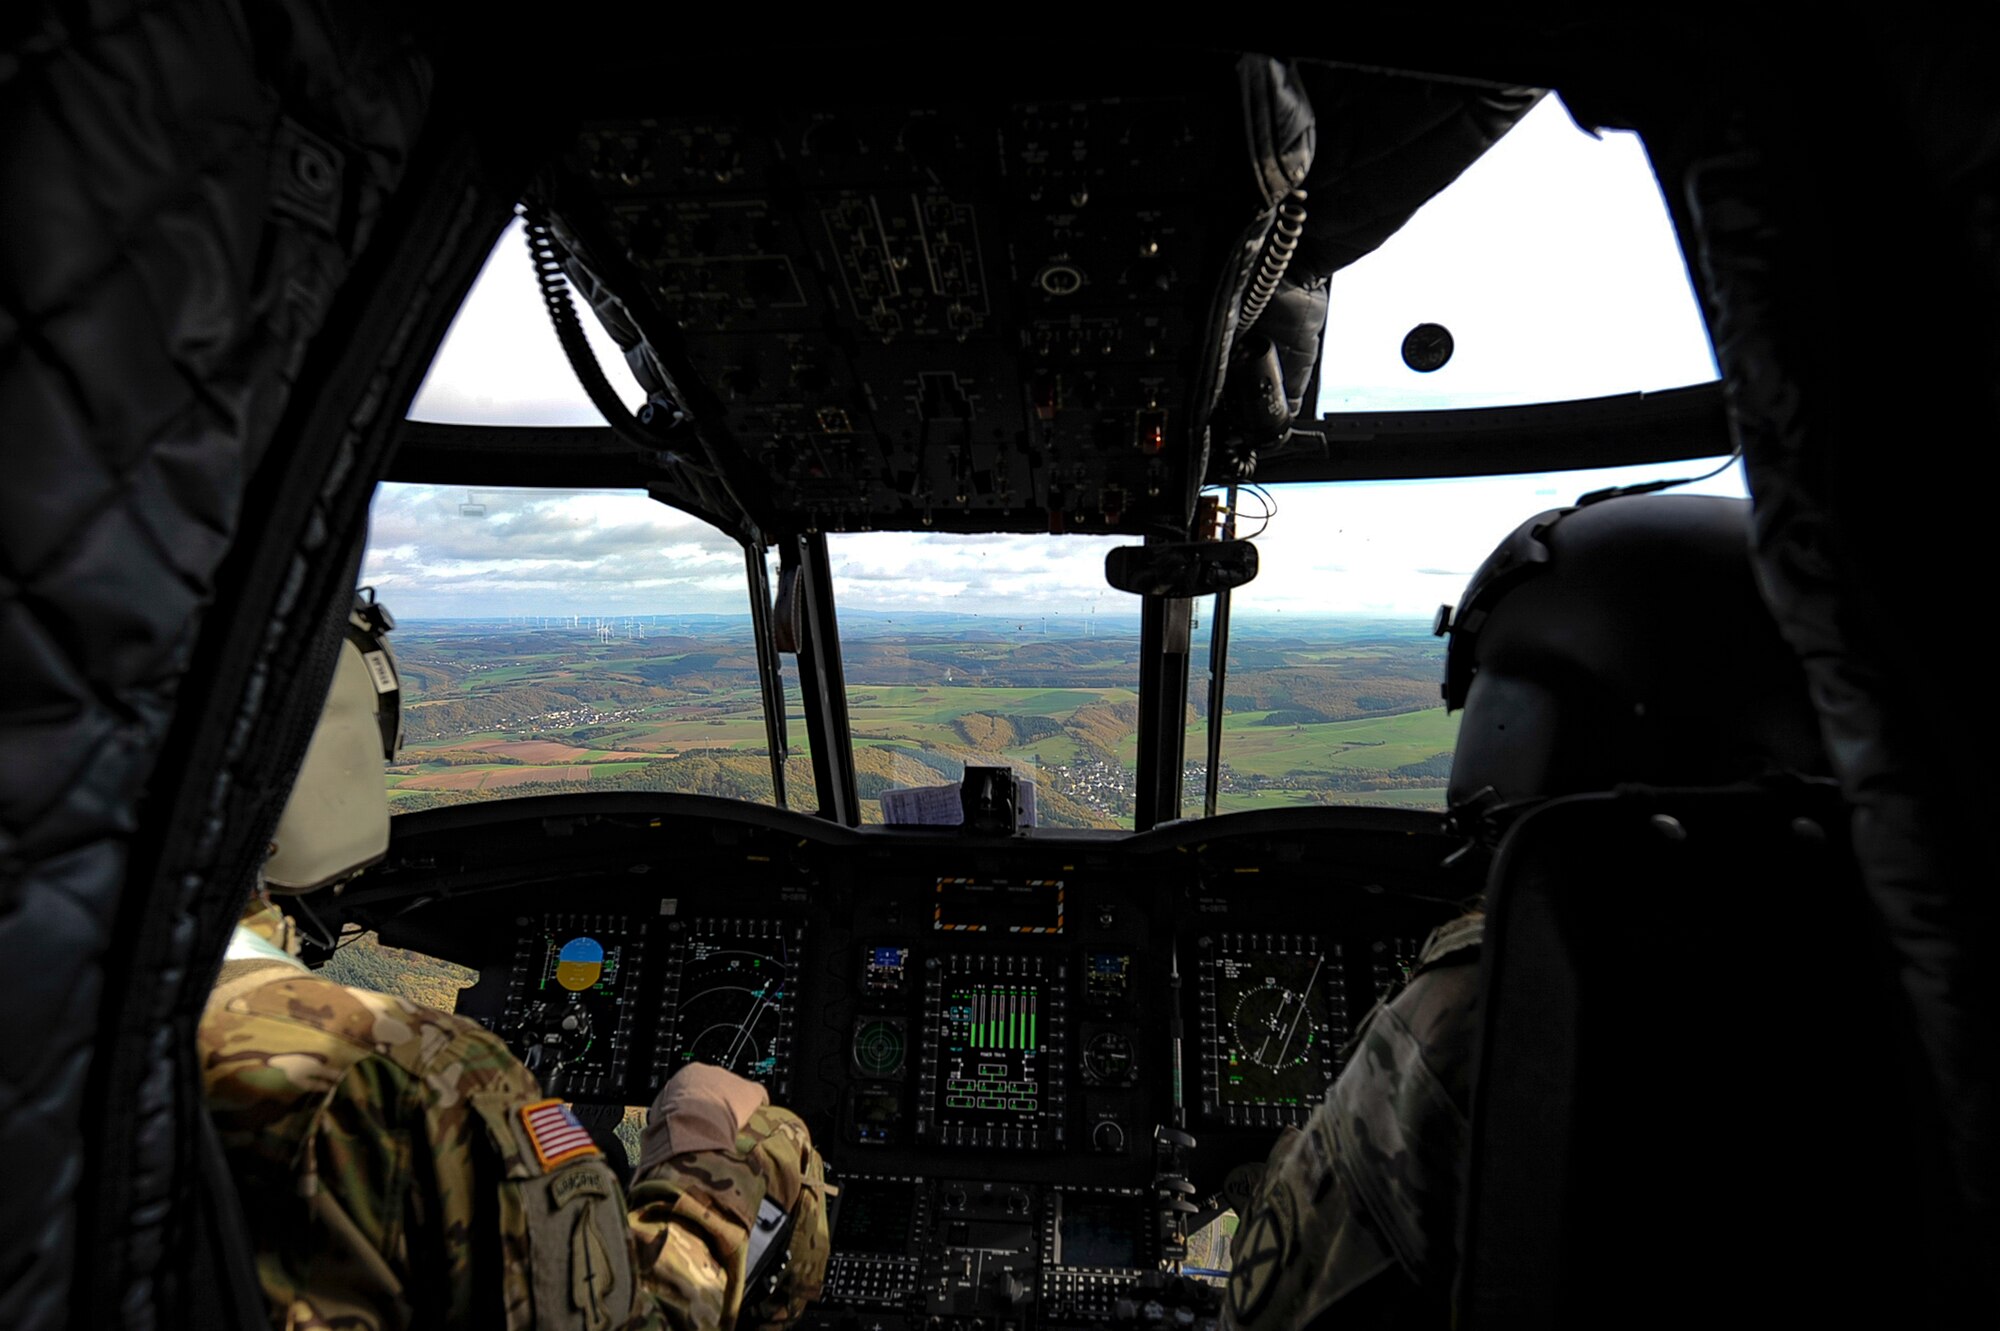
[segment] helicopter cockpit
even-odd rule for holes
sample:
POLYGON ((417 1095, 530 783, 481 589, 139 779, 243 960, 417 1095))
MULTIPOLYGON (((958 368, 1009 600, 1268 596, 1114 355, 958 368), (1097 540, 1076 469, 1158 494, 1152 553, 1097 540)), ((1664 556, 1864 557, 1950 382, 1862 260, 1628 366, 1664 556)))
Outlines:
POLYGON ((810 1320, 846 1331, 1036 1331, 1121 1317, 1135 1275, 1226 1266, 1222 1232, 1271 1146, 1336 1084, 1357 1027, 1432 930, 1495 879, 1447 796, 1461 722, 1439 694, 1468 576, 1524 517, 1630 487, 1754 494, 1754 596, 1803 665, 1833 773, 1756 804, 1654 794, 1571 806, 1517 861, 1541 881, 1643 884, 1581 897, 1628 945, 1581 954, 1556 908, 1491 992, 1530 999, 1494 1020, 1472 1132, 1462 1325, 1860 1316, 1991 1300, 1994 921, 1983 832, 1991 773, 1939 638, 1967 622, 1958 570, 1983 567, 1984 491, 1915 464, 1928 443, 1992 425, 1995 107, 1976 16, 1834 15, 1803 41, 1791 16, 1316 15, 1286 40, 1137 40, 1113 50, 1001 14, 884 37, 841 14, 839 39, 732 30, 726 44, 588 4, 469 41, 444 7, 189 3, 38 10, 6 43, 0 408, 13 464, 1 537, 10 693, 0 954, 18 1029, 0 1061, 0 1322, 25 1327, 262 1324, 235 1185, 203 1103, 194 1032, 327 690, 337 615, 367 583, 394 614, 405 714, 388 855, 349 883, 295 900, 310 964, 480 1021, 580 1112, 614 1123, 690 1060, 728 1065, 804 1116, 842 1187, 827 1287, 810 1320), (1831 883, 1845 896, 1851 953, 1801 946, 1831 883), (1598 985, 1590 1022, 1543 1021, 1548 976, 1598 985), (1558 157, 1621 159, 1631 193, 1568 187, 1558 157), (1675 838, 1719 807, 1758 837, 1675 838), (1610 806, 1641 815, 1642 850, 1595 818, 1610 806))
POLYGON ((884 1326, 1063 1326, 1097 1322, 1142 1271, 1227 1266, 1227 1245, 1203 1227, 1243 1192, 1280 1128, 1302 1124, 1338 1074, 1356 1025, 1479 881, 1441 817, 1454 721, 1438 704, 1443 655, 1428 614, 1539 496, 1718 470, 1697 460, 1727 453, 1711 356, 1641 149, 1617 145, 1669 281, 1681 342, 1652 378, 1566 393, 1452 376, 1483 353, 1479 315, 1415 318, 1386 337, 1397 361, 1373 390, 1325 340, 1365 338, 1343 271, 1407 297, 1370 327, 1378 343, 1450 245, 1420 246, 1386 275, 1365 262, 1434 196, 1463 211, 1532 204, 1480 193, 1510 151, 1587 143, 1554 98, 1307 64, 1201 54, 1149 88, 954 89, 923 105, 813 100, 755 115, 669 105, 583 121, 526 195, 403 427, 360 574, 398 614, 407 743, 388 773, 395 820, 390 855, 330 899, 304 901, 309 958, 363 983, 400 963, 373 942, 452 964, 427 975, 577 1105, 638 1106, 687 1061, 730 1067, 806 1117, 843 1182, 823 1317, 884 1326), (457 337, 499 347, 504 282, 545 352, 581 386, 567 409, 521 404, 457 337), (1397 523, 1434 566, 1391 612, 1308 585, 1397 523), (1408 122, 1413 137, 1389 165, 1315 125, 1315 107, 1408 122), (1432 482, 1413 496, 1342 487, 1391 478, 1432 482), (1455 537, 1421 515, 1475 512, 1455 537), (1357 538, 1329 556, 1344 512, 1357 538))

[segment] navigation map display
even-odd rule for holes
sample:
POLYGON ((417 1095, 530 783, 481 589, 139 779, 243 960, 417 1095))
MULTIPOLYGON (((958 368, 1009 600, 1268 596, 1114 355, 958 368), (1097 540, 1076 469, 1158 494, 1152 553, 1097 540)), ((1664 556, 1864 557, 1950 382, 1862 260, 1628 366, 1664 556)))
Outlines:
POLYGON ((1226 936, 1202 960, 1201 989, 1205 1071, 1203 1093, 1205 1113, 1233 1125, 1301 1123, 1333 1083, 1338 1049, 1347 1039, 1345 999, 1338 949, 1329 957, 1312 937, 1226 936))
POLYGON ((622 917, 550 914, 519 938, 512 967, 500 1032, 549 1094, 570 1097, 619 1094, 625 1078, 625 1057, 631 1043, 631 995, 635 992, 644 950, 645 924, 622 917))
POLYGON ((921 1130, 927 1130, 945 1144, 1023 1148, 1057 1144, 1044 1140, 1046 1127, 1061 1124, 1066 1004, 1063 994, 1064 966, 1040 957, 958 956, 944 958, 944 965, 932 971, 926 993, 926 1019, 929 1031, 924 1053, 921 1130))
POLYGON ((717 1065, 764 1085, 776 1102, 789 1090, 796 1019, 796 986, 804 951, 804 925, 769 919, 694 919, 668 946, 654 1070, 657 1083, 691 1061, 717 1065))

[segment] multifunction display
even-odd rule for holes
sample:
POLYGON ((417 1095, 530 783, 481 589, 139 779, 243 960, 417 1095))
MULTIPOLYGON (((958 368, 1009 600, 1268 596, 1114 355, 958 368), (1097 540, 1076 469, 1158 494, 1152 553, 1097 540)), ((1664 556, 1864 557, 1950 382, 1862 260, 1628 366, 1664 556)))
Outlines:
POLYGON ((919 1101, 919 1136, 938 1144, 1019 1149, 1050 1149, 1062 1146, 1067 1013, 1066 966, 1054 957, 957 954, 938 958, 926 968, 925 1039, 919 1101))
POLYGON ((1204 1115, 1231 1125, 1256 1126, 1302 1123, 1333 1081, 1338 1053, 1348 1034, 1344 978, 1338 944, 1325 952, 1314 937, 1274 935, 1226 935, 1208 941, 1201 958, 1200 988, 1204 1071, 1202 1090, 1204 1115))
POLYGON ((1155 1215, 1145 1197, 1116 1190, 1064 1190, 1052 1191, 1048 1203, 1051 1220, 1048 1259, 1050 1265, 1123 1270, 1146 1266, 1155 1215))
POLYGON ((631 1045, 631 997, 636 991, 644 950, 645 923, 618 916, 548 914, 538 925, 525 918, 511 969, 501 1033, 548 1093, 569 1098, 615 1092, 624 1083, 626 1054, 631 1045))
POLYGON ((771 919, 707 919, 694 919, 671 939, 666 954, 664 989, 654 1063, 656 1083, 691 1061, 717 1065, 766 1086, 774 1101, 782 1101, 790 1085, 796 1018, 796 983, 803 958, 804 930, 801 924, 771 919))

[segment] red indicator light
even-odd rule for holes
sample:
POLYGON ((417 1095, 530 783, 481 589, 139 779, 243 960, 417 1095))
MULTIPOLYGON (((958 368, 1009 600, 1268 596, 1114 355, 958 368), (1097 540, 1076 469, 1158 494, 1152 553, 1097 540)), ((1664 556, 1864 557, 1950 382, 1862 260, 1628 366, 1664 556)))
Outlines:
POLYGON ((1156 454, 1164 450, 1166 439, 1167 412, 1160 410, 1142 410, 1136 414, 1135 443, 1140 451, 1150 454, 1156 454))

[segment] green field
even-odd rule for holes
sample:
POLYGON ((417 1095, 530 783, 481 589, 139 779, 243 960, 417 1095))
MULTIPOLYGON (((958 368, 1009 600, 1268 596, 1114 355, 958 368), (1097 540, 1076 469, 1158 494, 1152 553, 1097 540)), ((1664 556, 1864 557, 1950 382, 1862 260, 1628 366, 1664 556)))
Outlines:
MULTIPOLYGON (((1294 771, 1337 770, 1382 773, 1453 750, 1460 717, 1439 707, 1391 716, 1292 726, 1259 725, 1268 712, 1224 713, 1222 754, 1224 763, 1236 772, 1277 778, 1294 771)), ((1205 753, 1207 724, 1204 719, 1188 726, 1184 751, 1190 755, 1205 753)), ((1130 764, 1136 757, 1135 735, 1120 746, 1120 757, 1130 764)))
MULTIPOLYGON (((389 787, 398 809, 589 787, 696 791, 769 800, 768 736, 748 636, 599 641, 588 634, 469 628, 429 632, 406 625, 397 644, 422 686, 389 787)), ((884 789, 951 782, 963 764, 1006 762, 1037 775, 1045 823, 1130 827, 1136 746, 1136 645, 1111 640, 955 638, 936 631, 901 639, 882 633, 845 646, 849 717, 864 813, 875 815, 884 789)), ((1435 706, 1436 649, 1429 640, 1388 638, 1350 641, 1254 640, 1232 645, 1231 710, 1225 713, 1220 809, 1265 809, 1336 803, 1439 806, 1458 721, 1435 706)), ((794 675, 787 674, 787 711, 794 803, 812 805, 803 708, 794 675)), ((1196 768, 1206 751, 1206 723, 1191 713, 1184 754, 1196 768)), ((1199 802, 1200 772, 1190 771, 1189 800, 1199 802)))
POLYGON ((1385 772, 1453 750, 1460 718, 1439 707, 1394 716, 1288 727, 1255 724, 1266 713, 1224 714, 1223 761, 1239 771, 1279 777, 1290 770, 1332 768, 1385 772))

